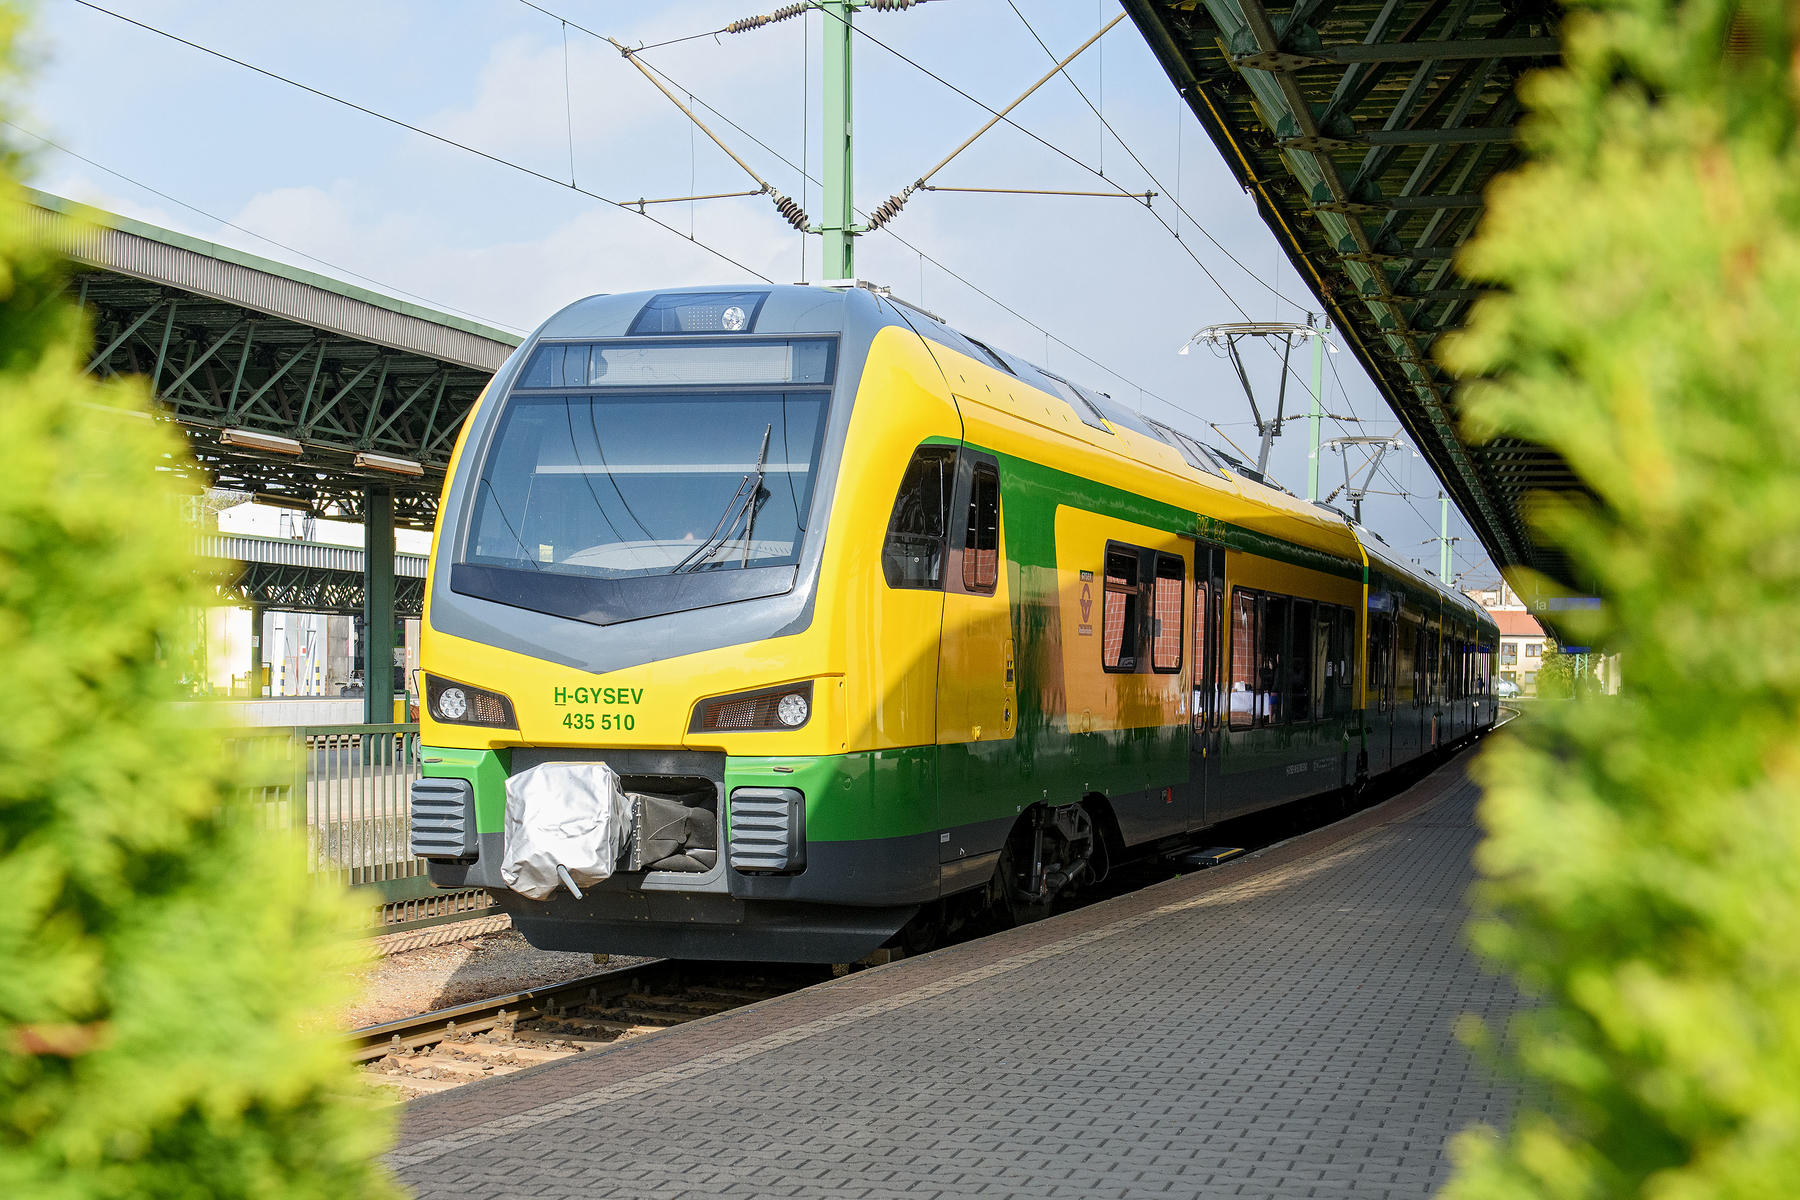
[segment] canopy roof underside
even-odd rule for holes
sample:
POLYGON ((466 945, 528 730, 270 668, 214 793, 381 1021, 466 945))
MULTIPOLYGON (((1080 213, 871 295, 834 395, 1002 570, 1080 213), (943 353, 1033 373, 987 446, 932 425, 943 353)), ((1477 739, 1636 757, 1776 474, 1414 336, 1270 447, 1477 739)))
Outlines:
POLYGON ((1461 325, 1479 291, 1456 271, 1455 255, 1478 223, 1488 182, 1519 161, 1517 81, 1528 70, 1557 62, 1559 8, 1542 0, 1307 0, 1274 9, 1254 0, 1123 0, 1125 7, 1291 259, 1498 564, 1531 567, 1574 587, 1566 557, 1534 536, 1524 513, 1531 492, 1581 490, 1562 457, 1542 447, 1506 438, 1471 446, 1463 436, 1453 378, 1432 356, 1438 336, 1461 325))

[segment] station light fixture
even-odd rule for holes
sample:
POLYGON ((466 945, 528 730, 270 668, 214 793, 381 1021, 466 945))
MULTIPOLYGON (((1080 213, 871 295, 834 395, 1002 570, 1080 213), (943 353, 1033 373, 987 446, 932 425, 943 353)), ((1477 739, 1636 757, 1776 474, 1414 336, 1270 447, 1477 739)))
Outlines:
POLYGON ((364 451, 356 453, 354 462, 357 467, 376 470, 394 474, 410 476, 422 476, 424 472, 423 465, 417 461, 396 456, 364 451))
POLYGON ((228 428, 220 431, 219 440, 222 445, 259 450, 298 457, 303 453, 303 445, 299 440, 265 432, 239 428, 228 428))
POLYGON ((263 492, 253 494, 251 498, 253 502, 261 506, 304 512, 313 512, 314 502, 304 497, 263 492))

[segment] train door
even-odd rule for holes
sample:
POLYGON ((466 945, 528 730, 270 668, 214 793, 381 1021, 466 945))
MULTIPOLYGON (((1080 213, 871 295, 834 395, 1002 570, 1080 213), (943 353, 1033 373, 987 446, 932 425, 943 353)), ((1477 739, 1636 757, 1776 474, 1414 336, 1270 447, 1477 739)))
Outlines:
POLYGON ((1017 721, 1011 581, 1007 572, 998 464, 993 456, 965 450, 958 457, 947 559, 942 631, 940 636, 937 728, 940 762, 940 856, 946 890, 965 882, 952 864, 966 861, 972 871, 989 869, 1009 830, 1025 782, 1011 744, 1017 721))
POLYGON ((1195 547, 1191 610, 1192 636, 1190 660, 1189 747, 1193 802, 1188 827, 1195 830, 1222 818, 1219 790, 1220 752, 1220 609, 1223 586, 1223 553, 1218 548, 1200 544, 1195 547))

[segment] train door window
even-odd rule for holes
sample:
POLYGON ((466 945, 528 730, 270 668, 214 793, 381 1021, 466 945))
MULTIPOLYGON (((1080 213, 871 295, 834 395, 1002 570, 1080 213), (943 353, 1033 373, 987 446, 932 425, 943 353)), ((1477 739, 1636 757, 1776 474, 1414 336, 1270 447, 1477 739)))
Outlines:
POLYGON ((1178 673, 1181 667, 1184 563, 1179 557, 1167 554, 1157 554, 1152 598, 1152 668, 1157 673, 1178 673))
POLYGON ((997 586, 1000 518, 1000 501, 997 471, 990 464, 976 463, 973 472, 962 566, 963 588, 972 593, 993 594, 997 586))
POLYGON ((1231 620, 1231 678, 1228 699, 1229 724, 1232 729, 1248 729, 1255 723, 1256 697, 1258 670, 1258 607, 1256 594, 1233 588, 1231 620))
POLYGON ((1120 673, 1136 672, 1140 653, 1141 597, 1138 555, 1133 549, 1109 546, 1106 552, 1103 603, 1102 663, 1104 671, 1120 673))
POLYGON ((888 587, 937 590, 942 588, 946 533, 954 474, 954 451, 947 447, 922 447, 914 453, 903 474, 883 549, 882 564, 888 587))
POLYGON ((1384 614, 1372 614, 1369 619, 1367 657, 1369 702, 1380 712, 1387 712, 1393 700, 1392 681, 1394 630, 1393 618, 1384 614))
POLYGON ((1335 606, 1320 605, 1313 629, 1312 650, 1312 709, 1315 719, 1331 716, 1336 682, 1335 664, 1331 655, 1332 638, 1337 610, 1335 606))
POLYGON ((1411 704, 1415 701, 1417 684, 1416 667, 1421 629, 1416 621, 1403 617, 1398 621, 1395 639, 1395 657, 1392 669, 1394 677, 1394 699, 1401 704, 1411 704))
POLYGON ((1329 654, 1332 661, 1335 688, 1327 712, 1327 716, 1342 716, 1351 712, 1354 705, 1354 672, 1352 652, 1355 631, 1353 614, 1350 609, 1340 607, 1334 610, 1329 654))
POLYGON ((1209 654, 1211 647, 1209 615, 1210 601, 1210 586, 1206 581, 1196 579, 1193 606, 1193 644, 1191 661, 1192 725, 1197 731, 1205 726, 1207 719, 1205 691, 1210 670, 1209 654))
POLYGON ((1292 605, 1290 598, 1283 596, 1262 597, 1260 620, 1260 655, 1257 686, 1257 725, 1282 725, 1288 718, 1283 702, 1290 657, 1289 651, 1292 605))
POLYGON ((1429 699, 1434 704, 1443 701, 1443 635, 1440 629, 1434 628, 1428 631, 1427 639, 1428 651, 1424 668, 1428 678, 1429 699))
POLYGON ((1285 690, 1285 719, 1292 722, 1310 721, 1313 716, 1314 648, 1315 603, 1307 600, 1294 600, 1291 605, 1291 634, 1285 690))
POLYGON ((1445 702, 1453 698, 1451 675, 1451 668, 1453 641, 1452 633, 1447 627, 1439 634, 1438 653, 1439 698, 1445 702))

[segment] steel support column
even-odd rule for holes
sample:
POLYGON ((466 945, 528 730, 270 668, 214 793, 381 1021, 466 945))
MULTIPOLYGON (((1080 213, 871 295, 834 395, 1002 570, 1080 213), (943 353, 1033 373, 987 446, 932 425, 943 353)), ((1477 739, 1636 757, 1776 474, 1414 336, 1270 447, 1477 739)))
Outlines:
POLYGON ((393 664, 395 643, 394 584, 394 495, 390 488, 371 484, 364 491, 365 570, 364 633, 364 668, 365 723, 387 723, 393 721, 393 664))
POLYGON ((262 696, 262 669, 263 639, 266 613, 263 605, 253 604, 250 608, 251 635, 250 640, 250 670, 247 680, 246 694, 252 699, 262 696))

